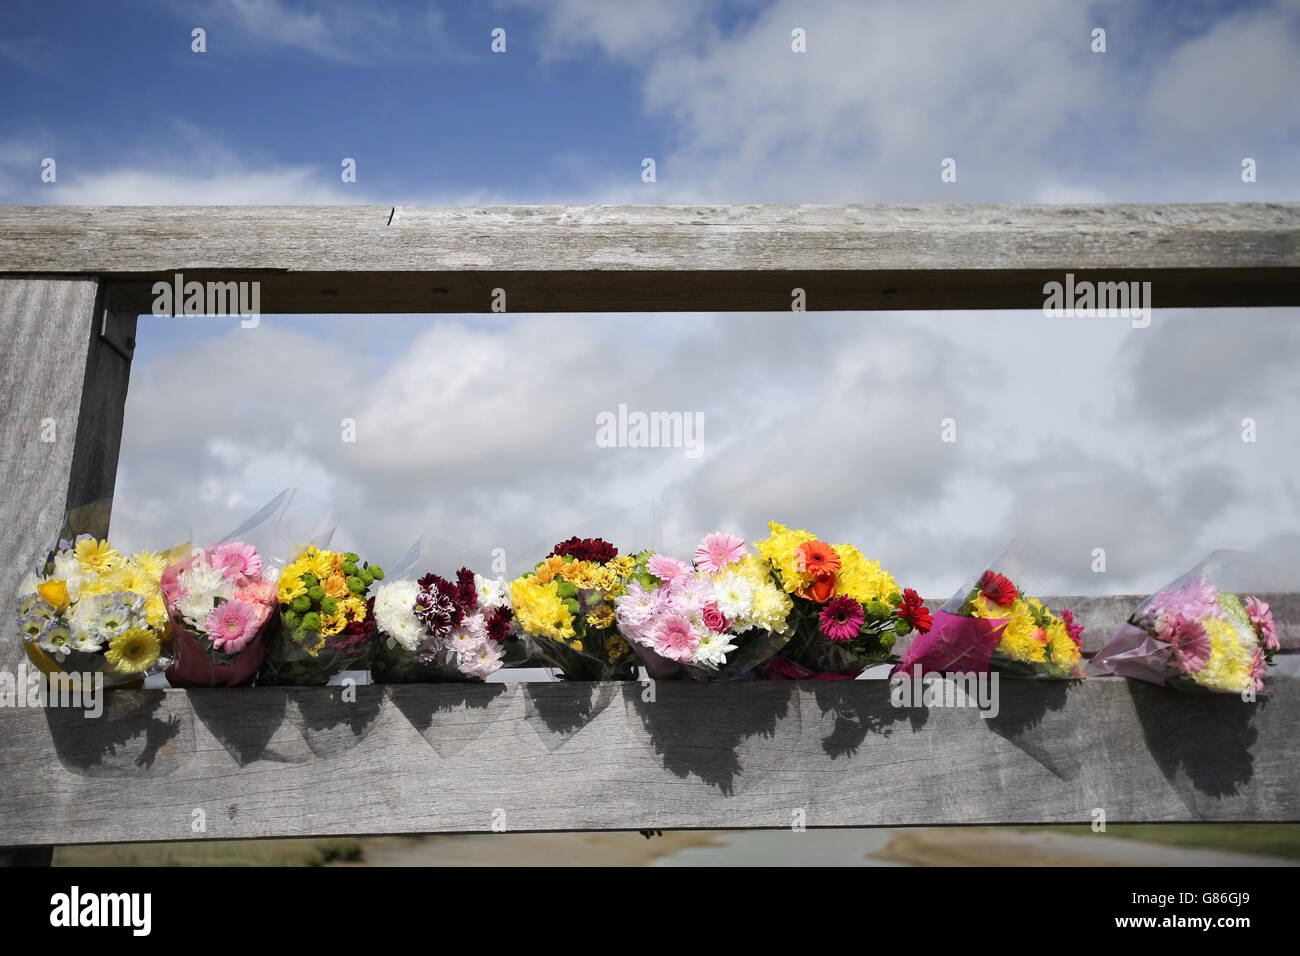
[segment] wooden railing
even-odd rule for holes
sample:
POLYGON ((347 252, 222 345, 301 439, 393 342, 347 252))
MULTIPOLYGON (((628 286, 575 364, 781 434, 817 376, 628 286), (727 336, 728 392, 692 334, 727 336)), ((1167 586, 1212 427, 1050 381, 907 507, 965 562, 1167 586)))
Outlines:
MULTIPOLYGON (((1300 821, 1300 767, 1294 733, 1300 719, 1295 653, 1284 653, 1263 700, 1182 694, 1112 678, 1066 683, 1003 680, 996 717, 967 708, 895 708, 885 681, 695 684, 514 684, 359 687, 350 701, 339 688, 110 692, 104 717, 89 721, 75 710, 0 708, 0 845, 413 832, 1065 822, 1164 820, 1300 821)), ((258 280, 263 312, 487 312, 503 300, 507 311, 786 311, 802 288, 807 310, 1043 308, 1043 283, 1063 280, 1150 281, 1154 306, 1300 306, 1300 204, 1209 204, 1180 206, 997 206, 341 208, 0 208, 0 317, 6 342, 0 366, 5 404, 0 414, 0 593, 12 596, 33 555, 53 537, 67 508, 112 495, 137 313, 149 311, 155 281, 258 280)), ((1078 610, 1094 642, 1108 635, 1139 598, 1088 598, 1078 610)), ((1273 597, 1286 652, 1300 647, 1300 608, 1293 594, 1273 597)), ((1 616, 0 669, 15 674, 23 655, 11 616, 1 616)), ((1170 555, 1177 568, 1196 556, 1170 555)))

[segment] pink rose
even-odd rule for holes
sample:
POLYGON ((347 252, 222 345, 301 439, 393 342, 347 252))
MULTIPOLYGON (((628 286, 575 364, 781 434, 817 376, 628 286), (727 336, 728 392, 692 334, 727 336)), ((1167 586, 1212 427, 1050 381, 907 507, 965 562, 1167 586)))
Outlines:
POLYGON ((702 617, 705 625, 715 632, 722 633, 728 630, 732 624, 720 610, 715 602, 704 605, 702 617))

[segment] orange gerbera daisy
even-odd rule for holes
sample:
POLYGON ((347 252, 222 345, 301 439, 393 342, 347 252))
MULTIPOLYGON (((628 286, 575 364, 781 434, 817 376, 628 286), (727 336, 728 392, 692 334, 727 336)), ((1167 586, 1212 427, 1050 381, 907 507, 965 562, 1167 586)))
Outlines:
POLYGON ((811 540, 799 545, 796 551, 796 567, 816 578, 835 575, 841 568, 840 557, 831 546, 817 540, 811 540))

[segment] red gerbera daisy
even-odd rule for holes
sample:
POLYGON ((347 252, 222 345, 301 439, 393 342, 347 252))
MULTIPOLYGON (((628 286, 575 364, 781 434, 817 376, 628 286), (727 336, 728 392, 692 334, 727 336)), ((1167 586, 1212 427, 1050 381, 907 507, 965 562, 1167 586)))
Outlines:
POLYGON ((981 577, 977 586, 980 591, 988 600, 996 605, 1005 607, 1013 604, 1018 595, 1018 589, 1009 579, 1002 575, 991 571, 986 571, 981 577))
POLYGON ((929 632, 932 622, 931 614, 924 606, 918 592, 910 588, 905 588, 902 593, 902 600, 897 609, 898 616, 907 621, 916 630, 921 633, 929 632))

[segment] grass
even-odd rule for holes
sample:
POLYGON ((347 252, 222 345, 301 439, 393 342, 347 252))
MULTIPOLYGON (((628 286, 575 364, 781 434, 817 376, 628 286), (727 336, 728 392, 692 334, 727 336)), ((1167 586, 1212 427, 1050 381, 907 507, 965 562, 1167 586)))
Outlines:
POLYGON ((317 866, 336 861, 356 862, 362 859, 362 840, 355 838, 337 838, 265 840, 209 841, 173 843, 98 845, 58 847, 54 850, 53 865, 60 866, 317 866))
MULTIPOLYGON (((1169 846, 1216 849, 1246 853, 1256 853, 1300 861, 1300 824, 1113 824, 1106 827, 1104 835, 1169 846)), ((1029 832, 1053 831, 1078 835, 1090 835, 1092 831, 1088 825, 1017 828, 1029 832)))

